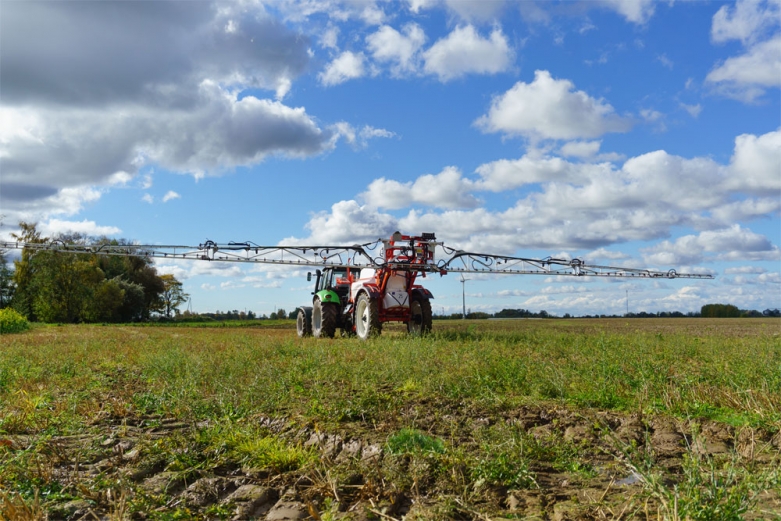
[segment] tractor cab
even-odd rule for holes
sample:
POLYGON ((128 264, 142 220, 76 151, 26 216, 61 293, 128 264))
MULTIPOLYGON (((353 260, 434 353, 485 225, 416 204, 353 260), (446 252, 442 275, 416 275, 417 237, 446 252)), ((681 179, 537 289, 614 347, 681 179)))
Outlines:
POLYGON ((324 290, 330 290, 336 292, 343 304, 346 304, 349 295, 351 280, 351 275, 348 269, 339 267, 340 268, 327 268, 321 272, 319 269, 316 273, 317 277, 314 294, 324 290))

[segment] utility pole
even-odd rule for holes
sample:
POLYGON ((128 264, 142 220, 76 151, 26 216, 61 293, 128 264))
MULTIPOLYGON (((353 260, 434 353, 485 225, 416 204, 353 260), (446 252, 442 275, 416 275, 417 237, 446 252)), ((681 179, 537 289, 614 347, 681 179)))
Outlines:
POLYGON ((628 288, 626 291, 626 314, 628 317, 629 313, 629 307, 628 292, 628 288))
POLYGON ((465 279, 462 273, 461 277, 462 289, 462 319, 465 320, 466 318, 465 295, 465 282, 471 279, 465 279))

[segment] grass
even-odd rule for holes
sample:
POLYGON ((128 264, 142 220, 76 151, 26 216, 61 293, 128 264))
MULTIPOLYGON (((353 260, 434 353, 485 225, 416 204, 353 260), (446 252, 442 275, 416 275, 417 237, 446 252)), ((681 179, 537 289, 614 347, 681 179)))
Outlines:
MULTIPOLYGON (((138 465, 176 473, 190 482, 226 466, 261 469, 268 475, 361 474, 364 487, 393 486, 410 494, 441 494, 449 503, 479 510, 490 487, 532 491, 549 486, 548 475, 584 485, 602 479, 611 466, 601 460, 606 450, 598 428, 579 418, 579 411, 607 411, 614 415, 663 416, 683 421, 714 422, 729 428, 751 429, 769 439, 781 428, 781 338, 777 319, 594 320, 436 322, 434 335, 414 339, 389 326, 382 337, 371 341, 298 339, 285 320, 271 328, 94 326, 41 327, 0 338, 0 488, 5 511, 31 511, 85 496, 78 487, 54 471, 63 459, 47 440, 74 435, 100 435, 107 426, 142 420, 151 428, 164 418, 200 426, 172 436, 138 441, 144 455, 138 465), (387 456, 381 465, 346 463, 335 467, 294 433, 302 429, 360 437, 383 447, 387 456), (566 422, 585 422, 590 438, 565 439, 566 422), (260 425, 261 418, 283 418, 290 424, 283 433, 260 425), (541 421, 526 425, 511 415, 531 406, 541 421), (1 443, 21 436, 34 441, 21 450, 1 443)), ((653 462, 643 492, 666 519, 698 519, 716 515, 704 506, 715 504, 740 516, 756 505, 757 488, 777 486, 778 477, 751 482, 752 463, 737 459, 731 470, 707 458, 687 456, 673 474, 653 462)), ((353 497, 333 484, 324 487, 330 513, 341 496, 353 497)), ((130 511, 142 508, 138 493, 111 508, 130 511)), ((93 458, 85 448, 80 457, 93 458)))

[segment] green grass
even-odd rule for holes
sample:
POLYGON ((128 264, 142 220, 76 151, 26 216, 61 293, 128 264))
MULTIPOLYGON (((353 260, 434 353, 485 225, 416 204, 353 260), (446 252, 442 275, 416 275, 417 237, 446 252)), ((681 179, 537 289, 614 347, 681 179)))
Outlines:
MULTIPOLYGON (((436 491, 450 498, 471 498, 467 492, 490 486, 512 489, 536 489, 540 473, 562 473, 570 482, 597 479, 594 463, 598 449, 564 438, 555 428, 549 436, 534 436, 501 415, 524 406, 580 411, 597 410, 623 414, 662 415, 683 420, 714 421, 773 434, 781 428, 781 339, 778 320, 698 320, 528 321, 483 321, 435 324, 435 335, 415 339, 390 326, 382 337, 370 341, 298 339, 287 323, 275 328, 100 326, 37 327, 22 335, 4 335, 0 340, 0 438, 29 434, 42 442, 22 452, 0 448, 0 488, 18 492, 25 501, 60 501, 74 493, 45 469, 54 461, 44 448, 46 437, 81 434, 93 427, 134 418, 170 418, 207 425, 178 436, 146 442, 146 463, 192 478, 229 463, 278 473, 326 471, 317 451, 256 425, 258 418, 286 418, 299 427, 371 438, 389 454, 388 466, 364 471, 380 484, 397 475, 399 489, 436 491), (483 427, 471 426, 474 419, 489 418, 483 427)), ((733 477, 719 469, 709 474, 710 459, 690 460, 674 480, 679 493, 696 499, 680 505, 693 520, 709 502, 702 495, 716 478, 715 490, 726 490, 725 504, 734 510, 752 503, 742 495, 748 466, 738 465, 733 477)), ((665 498, 663 489, 652 489, 658 502, 665 498)))
POLYGON ((425 453, 436 454, 442 454, 446 451, 442 440, 428 435, 415 429, 404 428, 389 437, 387 444, 388 449, 391 454, 425 453))

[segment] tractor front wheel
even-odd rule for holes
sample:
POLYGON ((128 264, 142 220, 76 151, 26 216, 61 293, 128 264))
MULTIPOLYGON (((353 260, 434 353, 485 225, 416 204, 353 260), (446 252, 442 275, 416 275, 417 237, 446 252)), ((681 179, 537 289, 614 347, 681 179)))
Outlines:
POLYGON ((366 293, 361 293, 357 301, 355 311, 355 330, 358 337, 362 340, 366 340, 373 336, 378 336, 381 332, 381 323, 379 317, 379 311, 377 299, 373 299, 366 293))
POLYGON ((430 300, 423 295, 413 295, 410 304, 410 319, 407 323, 408 332, 412 335, 417 336, 422 336, 431 332, 432 328, 432 312, 430 300))
POLYGON ((323 304, 318 298, 314 303, 312 314, 312 329, 313 335, 317 338, 333 338, 337 327, 338 306, 331 304, 323 304))
POLYGON ((304 309, 299 309, 297 315, 296 325, 298 337, 307 337, 312 335, 312 324, 304 309))

